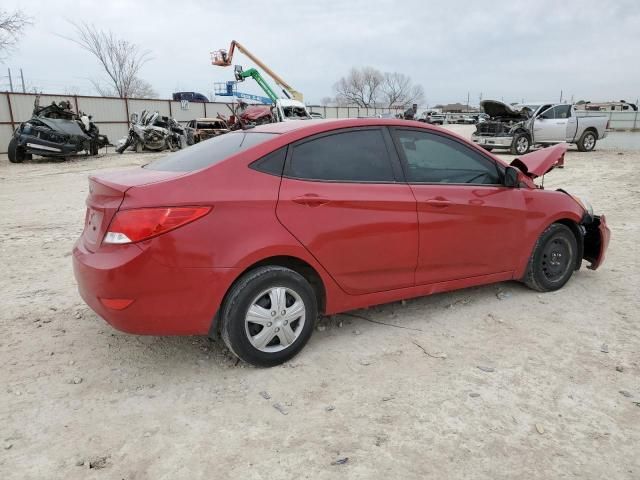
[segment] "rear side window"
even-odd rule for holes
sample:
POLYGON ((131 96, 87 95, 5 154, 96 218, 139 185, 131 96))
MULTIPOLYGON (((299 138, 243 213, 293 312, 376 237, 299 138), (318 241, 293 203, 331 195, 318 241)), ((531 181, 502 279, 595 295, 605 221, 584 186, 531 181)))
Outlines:
POLYGON ((215 164, 234 154, 274 138, 278 134, 255 132, 246 132, 233 132, 212 138, 152 162, 144 167, 151 170, 172 171, 181 171, 186 172, 201 169, 215 164))
POLYGON ((261 172, 279 176, 281 176, 283 172, 287 151, 287 147, 285 146, 261 158, 250 165, 250 168, 261 172))
POLYGON ((382 132, 378 129, 350 131, 328 135, 308 141, 293 147, 293 151, 287 175, 291 177, 311 180, 353 182, 395 182, 390 159, 382 132))

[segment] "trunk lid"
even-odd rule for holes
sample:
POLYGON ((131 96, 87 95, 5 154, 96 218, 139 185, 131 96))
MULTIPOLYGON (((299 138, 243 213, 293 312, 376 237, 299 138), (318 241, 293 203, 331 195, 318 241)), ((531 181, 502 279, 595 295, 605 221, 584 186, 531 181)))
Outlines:
POLYGON ((89 193, 86 200, 87 209, 82 237, 84 245, 89 251, 95 252, 100 246, 111 221, 121 205, 125 197, 126 191, 133 187, 164 181, 182 176, 186 172, 177 172, 157 171, 138 168, 139 169, 103 173, 89 177, 89 193))
POLYGON ((568 147, 567 143, 562 143, 551 147, 544 148, 522 156, 513 160, 510 165, 520 170, 531 179, 544 175, 555 167, 564 165, 564 155, 568 147))

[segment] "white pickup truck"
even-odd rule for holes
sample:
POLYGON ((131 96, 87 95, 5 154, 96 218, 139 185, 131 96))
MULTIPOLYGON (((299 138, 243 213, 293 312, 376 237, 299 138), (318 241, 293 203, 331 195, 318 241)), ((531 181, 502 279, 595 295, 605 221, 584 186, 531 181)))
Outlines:
POLYGON ((510 106, 498 101, 486 100, 481 102, 481 108, 490 118, 478 124, 471 140, 491 152, 494 148, 509 149, 513 154, 520 155, 526 154, 532 146, 540 145, 545 146, 564 142, 576 144, 580 151, 591 151, 595 148, 596 142, 607 136, 608 116, 580 116, 572 104, 540 103, 510 106))

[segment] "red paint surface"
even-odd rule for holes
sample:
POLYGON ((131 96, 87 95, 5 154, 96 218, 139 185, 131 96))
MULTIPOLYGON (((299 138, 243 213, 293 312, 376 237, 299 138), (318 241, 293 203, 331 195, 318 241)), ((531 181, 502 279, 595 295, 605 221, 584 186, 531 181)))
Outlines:
MULTIPOLYGON (((194 172, 162 172, 140 169, 91 176, 86 226, 73 251, 74 270, 81 295, 88 305, 117 329, 138 334, 207 334, 229 287, 251 266, 272 257, 291 257, 309 264, 321 278, 326 294, 325 313, 331 314, 351 309, 482 284, 521 278, 537 238, 548 225, 559 220, 579 223, 585 211, 569 196, 561 192, 540 190, 523 175, 521 188, 481 185, 446 185, 372 184, 316 182, 283 178, 249 169, 251 162, 278 148, 314 134, 342 128, 366 125, 402 126, 435 131, 461 141, 492 159, 503 169, 506 164, 455 134, 422 123, 383 119, 352 119, 331 121, 286 122, 259 127, 254 130, 281 133, 273 139, 242 152, 208 168, 194 172), (205 216, 150 239, 131 244, 109 246, 102 241, 116 213, 123 210, 190 206, 213 207, 205 216), (120 310, 108 309, 100 299, 132 299, 132 303, 120 310)), ((595 267, 603 260, 609 236, 602 216, 602 251, 595 267)))

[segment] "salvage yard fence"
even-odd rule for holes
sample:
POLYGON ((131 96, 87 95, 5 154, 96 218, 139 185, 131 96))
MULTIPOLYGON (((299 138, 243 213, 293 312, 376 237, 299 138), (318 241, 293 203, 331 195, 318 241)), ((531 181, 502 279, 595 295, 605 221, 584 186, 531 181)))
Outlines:
MULTIPOLYGON (((227 102, 210 102, 206 103, 184 102, 162 99, 126 99, 110 97, 71 95, 40 94, 40 105, 45 106, 52 102, 69 101, 75 111, 81 111, 92 116, 101 133, 106 135, 113 144, 128 133, 130 114, 144 110, 158 111, 162 115, 170 116, 183 123, 201 117, 215 117, 219 114, 229 117, 231 104, 227 102)), ((8 92, 0 92, 0 112, 0 153, 6 153, 8 144, 14 130, 23 122, 31 118, 36 94, 8 92)), ((364 117, 387 114, 396 114, 402 112, 402 108, 367 108, 352 106, 341 107, 331 106, 308 105, 309 112, 321 114, 325 119, 364 117)), ((615 130, 640 130, 640 120, 638 112, 629 111, 593 112, 586 111, 580 113, 585 116, 608 115, 610 122, 610 129, 615 130)))

